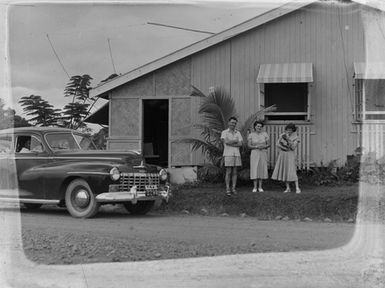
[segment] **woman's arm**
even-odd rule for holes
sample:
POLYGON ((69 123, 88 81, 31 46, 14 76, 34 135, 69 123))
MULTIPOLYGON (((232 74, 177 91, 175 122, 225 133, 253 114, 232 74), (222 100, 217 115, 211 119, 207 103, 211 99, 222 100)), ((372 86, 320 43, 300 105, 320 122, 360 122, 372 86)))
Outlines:
POLYGON ((259 149, 258 145, 254 144, 253 145, 253 140, 251 135, 249 135, 248 140, 248 146, 251 150, 258 149, 259 149))
POLYGON ((290 150, 294 151, 296 149, 299 142, 298 138, 296 138, 293 140, 288 142, 290 150))
POLYGON ((265 149, 269 148, 271 144, 270 145, 270 140, 267 136, 265 143, 264 149, 265 149))
POLYGON ((248 148, 251 149, 255 149, 255 147, 252 143, 252 139, 251 135, 249 135, 248 140, 248 148))
POLYGON ((283 139, 281 134, 277 141, 276 146, 277 147, 283 151, 288 151, 288 147, 284 146, 284 144, 283 146, 281 142, 283 139))
POLYGON ((236 139, 232 140, 230 140, 230 144, 227 144, 227 145, 235 147, 241 147, 243 142, 243 140, 242 135, 238 132, 236 135, 236 139))

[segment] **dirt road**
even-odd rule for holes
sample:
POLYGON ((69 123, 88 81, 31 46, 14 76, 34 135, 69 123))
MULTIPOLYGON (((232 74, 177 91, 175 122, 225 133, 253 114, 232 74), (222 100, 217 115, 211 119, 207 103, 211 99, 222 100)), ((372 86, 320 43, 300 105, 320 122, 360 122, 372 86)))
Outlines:
POLYGON ((44 207, 38 211, 33 212, 22 209, 21 222, 24 251, 28 258, 38 263, 56 264, 138 261, 143 260, 179 258, 246 253, 310 250, 321 250, 341 246, 347 243, 353 235, 354 224, 340 223, 326 223, 283 221, 259 221, 255 218, 194 216, 190 215, 171 215, 159 214, 155 212, 145 216, 131 216, 118 210, 100 212, 97 218, 91 219, 77 219, 70 217, 66 210, 54 207, 44 207))

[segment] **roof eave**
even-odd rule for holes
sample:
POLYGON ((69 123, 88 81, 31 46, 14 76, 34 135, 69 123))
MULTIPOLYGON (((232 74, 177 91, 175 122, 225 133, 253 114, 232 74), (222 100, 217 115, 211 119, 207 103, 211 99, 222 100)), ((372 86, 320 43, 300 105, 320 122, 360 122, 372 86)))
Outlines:
POLYGON ((108 94, 107 92, 126 83, 165 66, 171 63, 175 62, 200 51, 254 28, 287 14, 318 1, 319 0, 296 0, 284 4, 228 29, 206 38, 169 54, 119 76, 101 85, 95 87, 90 90, 90 97, 101 97, 108 100, 108 94))

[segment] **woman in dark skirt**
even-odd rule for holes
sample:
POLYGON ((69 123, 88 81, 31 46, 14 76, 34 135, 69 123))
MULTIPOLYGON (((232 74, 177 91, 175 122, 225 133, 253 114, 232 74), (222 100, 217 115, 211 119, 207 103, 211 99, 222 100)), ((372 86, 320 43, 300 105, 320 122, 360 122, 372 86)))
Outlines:
POLYGON ((299 140, 297 134, 295 133, 297 129, 294 124, 291 123, 285 126, 285 133, 281 134, 277 142, 277 146, 279 149, 279 153, 273 173, 271 178, 280 181, 284 181, 286 185, 286 189, 284 193, 290 192, 290 182, 294 182, 297 194, 301 193, 298 182, 298 179, 296 171, 296 158, 295 151, 297 147, 299 140))

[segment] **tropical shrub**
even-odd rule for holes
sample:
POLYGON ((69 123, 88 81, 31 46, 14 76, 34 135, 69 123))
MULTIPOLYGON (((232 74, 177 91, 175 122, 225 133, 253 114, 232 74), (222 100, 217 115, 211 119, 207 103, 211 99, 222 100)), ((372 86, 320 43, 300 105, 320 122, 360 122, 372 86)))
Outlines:
MULTIPOLYGON (((233 116, 237 117, 237 113, 234 101, 230 94, 223 87, 215 87, 213 91, 206 95, 196 87, 192 86, 192 91, 191 96, 203 97, 203 99, 198 112, 201 118, 201 122, 192 126, 200 131, 200 138, 185 138, 180 142, 192 144, 192 151, 201 150, 204 156, 209 160, 209 164, 205 163, 198 171, 198 176, 200 180, 205 181, 214 182, 223 180, 224 171, 223 162, 223 144, 220 138, 222 131, 228 128, 228 119, 233 116)), ((249 168, 249 162, 250 152, 247 146, 247 137, 254 122, 258 119, 262 119, 264 113, 273 111, 277 108, 274 105, 269 107, 264 108, 249 116, 244 123, 238 123, 238 128, 243 138, 243 145, 240 149, 243 166, 240 172, 240 178, 248 173, 242 173, 242 170, 249 168)))
POLYGON ((337 160, 333 160, 327 165, 322 164, 317 167, 312 167, 308 172, 302 171, 300 174, 300 182, 305 183, 319 185, 331 185, 340 184, 343 182, 348 182, 355 183, 359 181, 375 184, 385 184, 385 156, 378 158, 375 152, 371 152, 363 153, 361 152, 354 155, 348 155, 347 160, 344 166, 340 167, 337 166, 337 160))

